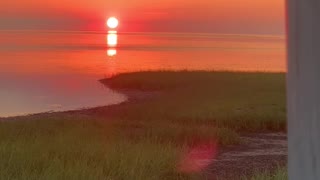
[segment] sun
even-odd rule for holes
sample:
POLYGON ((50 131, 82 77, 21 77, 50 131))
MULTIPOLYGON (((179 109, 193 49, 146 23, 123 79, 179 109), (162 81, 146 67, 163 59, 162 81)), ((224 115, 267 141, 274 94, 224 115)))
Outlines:
POLYGON ((114 17, 110 17, 107 21, 107 26, 112 29, 116 28, 117 26, 118 28, 119 23, 118 19, 114 17))

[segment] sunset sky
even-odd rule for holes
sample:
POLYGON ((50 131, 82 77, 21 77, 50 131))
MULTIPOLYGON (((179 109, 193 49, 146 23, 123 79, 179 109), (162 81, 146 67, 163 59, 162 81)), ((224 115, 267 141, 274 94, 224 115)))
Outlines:
POLYGON ((141 0, 50 0, 42 1, 20 0, 11 0, 9 1, 0 1, 0 30, 15 29, 13 30, 32 29, 59 30, 66 30, 81 31, 85 30, 96 31, 102 31, 106 30, 105 22, 108 16, 116 16, 120 22, 119 31, 129 32, 203 32, 233 34, 265 34, 282 35, 284 32, 284 0, 163 0, 159 1, 141 0))

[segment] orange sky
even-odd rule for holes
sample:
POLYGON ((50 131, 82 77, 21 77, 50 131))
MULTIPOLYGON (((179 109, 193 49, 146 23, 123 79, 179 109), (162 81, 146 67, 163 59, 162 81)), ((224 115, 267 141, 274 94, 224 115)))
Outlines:
POLYGON ((39 27, 46 29, 59 29, 63 30, 67 29, 78 30, 104 30, 105 18, 111 15, 115 15, 119 18, 121 23, 120 30, 125 31, 160 31, 179 32, 183 31, 192 32, 202 32, 254 34, 284 34, 284 0, 163 0, 159 1, 141 0, 52 0, 41 1, 21 0, 11 0, 9 1, 0 1, 0 20, 4 20, 0 28, 23 28, 28 26, 36 27, 39 23, 39 27))

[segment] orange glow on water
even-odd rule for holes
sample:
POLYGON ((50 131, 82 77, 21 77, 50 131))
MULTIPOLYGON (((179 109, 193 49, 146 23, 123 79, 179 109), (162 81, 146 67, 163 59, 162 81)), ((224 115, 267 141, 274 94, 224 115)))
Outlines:
POLYGON ((150 35, 143 35, 109 34, 110 39, 106 37, 109 35, 93 34, 76 34, 72 35, 68 34, 56 34, 50 33, 45 35, 37 34, 27 36, 23 34, 17 34, 10 36, 6 34, 1 34, 2 42, 13 42, 20 47, 33 47, 54 45, 52 51, 19 51, 19 53, 2 53, 2 58, 9 61, 0 61, 0 73, 9 72, 16 74, 33 73, 38 75, 45 74, 76 73, 91 74, 108 74, 109 63, 113 63, 113 74, 146 70, 157 70, 161 69, 176 70, 186 69, 193 70, 212 70, 243 71, 286 72, 285 49, 285 39, 280 37, 223 36, 217 35, 199 39, 199 37, 191 38, 190 35, 180 35, 180 38, 169 34, 167 35, 163 34, 151 36, 150 35), (103 44, 103 51, 95 51, 83 50, 90 45, 96 45, 94 43, 103 44), (81 47, 83 51, 61 51, 57 49, 62 43, 64 47, 74 48, 81 47), (104 61, 109 54, 117 57, 117 61, 104 61), (204 46, 213 48, 196 48, 204 46), (74 46, 74 42, 77 42, 77 46, 74 46), (25 58, 25 62, 20 60, 25 58), (194 49, 190 48, 192 45, 194 49))

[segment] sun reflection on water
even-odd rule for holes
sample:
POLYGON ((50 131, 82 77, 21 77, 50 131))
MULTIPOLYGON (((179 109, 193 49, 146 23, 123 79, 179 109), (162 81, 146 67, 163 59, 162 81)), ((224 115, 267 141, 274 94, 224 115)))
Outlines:
POLYGON ((117 53, 116 47, 118 43, 118 38, 117 31, 108 31, 107 38, 107 43, 108 47, 107 54, 109 57, 112 57, 116 55, 117 53))
POLYGON ((107 36, 107 43, 109 47, 115 47, 117 44, 118 36, 117 38, 117 33, 115 32, 111 33, 109 32, 107 36))
POLYGON ((111 49, 111 48, 107 50, 107 55, 111 57, 115 56, 117 54, 117 50, 115 49, 111 49))

